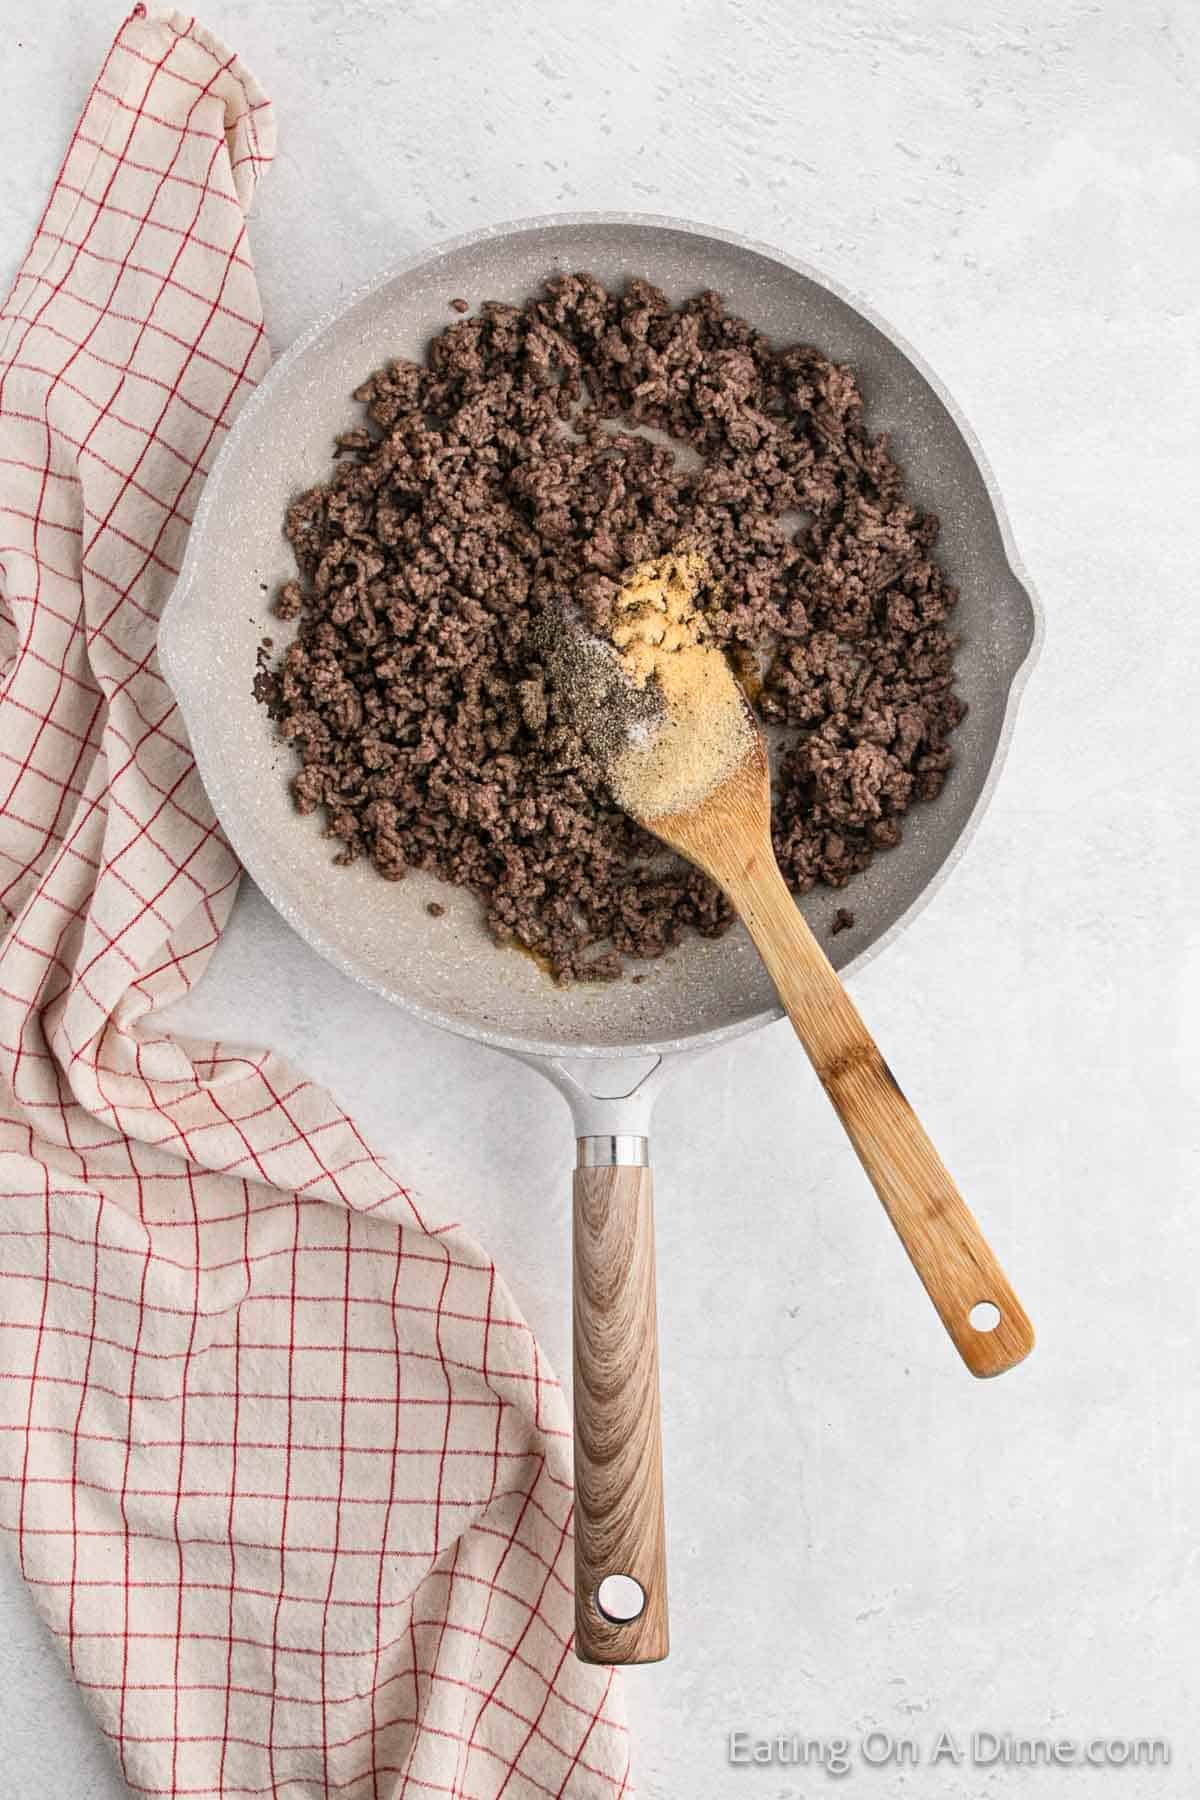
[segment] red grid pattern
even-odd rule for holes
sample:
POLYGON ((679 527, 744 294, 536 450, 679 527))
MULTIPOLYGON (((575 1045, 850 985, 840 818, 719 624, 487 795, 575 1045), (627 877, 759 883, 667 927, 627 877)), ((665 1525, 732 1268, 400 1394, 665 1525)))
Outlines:
POLYGON ((491 1264, 454 1224, 426 1218, 336 1105, 272 1054, 170 1038, 153 1015, 199 976, 232 906, 239 870, 214 821, 154 655, 156 628, 203 477, 235 412, 268 363, 244 215, 274 141, 269 105, 245 70, 192 21, 147 19, 140 8, 123 26, 98 78, 0 322, 0 1523, 135 1794, 392 1798, 627 1795, 627 1741, 610 1678, 571 1657, 569 1442, 561 1394, 491 1264))

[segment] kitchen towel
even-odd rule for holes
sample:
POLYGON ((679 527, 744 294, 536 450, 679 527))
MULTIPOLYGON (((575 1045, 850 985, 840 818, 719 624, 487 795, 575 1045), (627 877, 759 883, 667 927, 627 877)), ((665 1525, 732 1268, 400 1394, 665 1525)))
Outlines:
POLYGON ((274 144, 271 108, 247 71, 195 22, 137 11, 123 25, 90 95, 0 323, 0 1520, 35 1597, 134 1793, 175 1796, 566 1797, 629 1794, 626 1733, 610 1675, 573 1659, 569 1434, 562 1395, 493 1266, 461 1228, 412 1197, 333 1100, 272 1053, 174 1038, 157 1015, 199 977, 232 908, 239 870, 208 805, 155 654, 156 631, 207 467, 269 358, 244 217, 274 144))

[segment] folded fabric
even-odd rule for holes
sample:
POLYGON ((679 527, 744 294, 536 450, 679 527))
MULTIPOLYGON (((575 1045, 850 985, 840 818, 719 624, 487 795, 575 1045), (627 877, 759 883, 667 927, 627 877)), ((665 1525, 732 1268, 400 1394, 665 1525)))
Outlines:
POLYGON ((569 1436, 562 1395, 493 1266, 459 1227, 413 1199, 336 1104, 273 1054, 172 1038, 156 1016, 199 977, 233 905, 239 869, 214 820, 155 656, 156 630, 205 473, 242 401, 269 363, 244 216, 274 143, 270 105, 241 65, 193 22, 136 11, 121 30, 96 81, 0 323, 0 1523, 133 1792, 169 1796, 606 1796, 629 1793, 626 1737, 610 1676, 573 1658, 569 1436))

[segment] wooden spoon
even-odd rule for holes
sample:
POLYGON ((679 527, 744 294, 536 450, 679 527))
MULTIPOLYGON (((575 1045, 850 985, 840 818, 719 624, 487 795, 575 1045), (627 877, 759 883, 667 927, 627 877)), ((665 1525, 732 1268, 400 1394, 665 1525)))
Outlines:
POLYGON ((771 848, 769 761, 756 727, 745 759, 698 804, 689 810, 638 819, 646 828, 706 872, 722 888, 741 917, 773 981, 794 1028, 928 1294, 969 1370, 976 1376, 995 1376, 1018 1364, 1034 1346, 1033 1327, 945 1167, 786 886, 771 848), (972 1324, 972 1311, 989 1302, 1000 1315, 990 1330, 972 1324))
MULTIPOLYGON (((630 663, 577 631, 564 633, 560 653, 591 677, 569 682, 581 729, 606 761, 614 797, 638 822, 713 878, 741 915, 797 1032, 918 1274, 967 1366, 976 1376, 999 1374, 1021 1360, 1034 1345, 1032 1327, 972 1216, 790 894, 772 853, 769 767, 764 742, 723 657, 682 614, 673 621, 683 641, 669 642, 663 619, 649 616, 639 646, 648 654, 662 707, 656 717, 640 708, 630 663), (984 1302, 997 1310, 994 1326, 973 1323, 972 1313, 984 1302)), ((576 1649, 582 1660, 603 1663, 648 1662, 667 1655, 668 1640, 650 1171, 607 1139, 598 1145, 598 1166, 577 1169, 574 1208, 574 1300, 576 1649), (604 1594, 617 1574, 632 1592, 630 1610, 613 1616, 604 1594)))

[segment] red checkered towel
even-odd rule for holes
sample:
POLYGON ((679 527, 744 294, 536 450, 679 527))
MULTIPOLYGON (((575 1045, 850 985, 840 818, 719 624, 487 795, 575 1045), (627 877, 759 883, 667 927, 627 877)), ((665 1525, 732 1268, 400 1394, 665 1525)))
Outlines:
POLYGON ((629 1792, 625 1733, 608 1677, 572 1657, 569 1458, 564 1401, 492 1265, 461 1230, 419 1208, 335 1104, 275 1055, 170 1037, 156 1015, 200 975, 233 904, 239 870, 215 823, 155 657, 156 628, 207 466, 268 358, 244 215, 272 149, 271 109, 248 73, 195 23, 137 11, 123 27, 97 79, 0 323, 0 1517, 40 1607, 135 1793, 188 1796, 610 1796, 629 1792))

